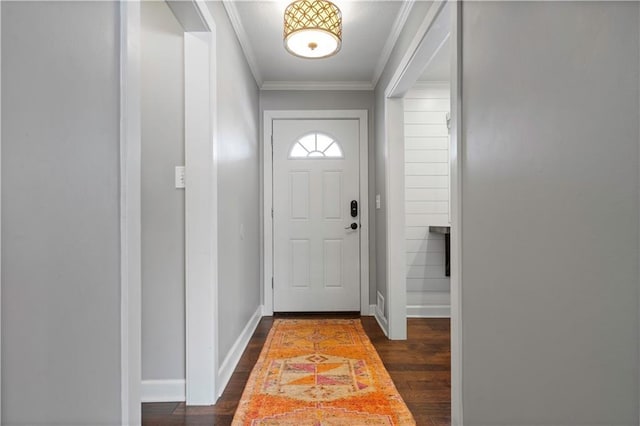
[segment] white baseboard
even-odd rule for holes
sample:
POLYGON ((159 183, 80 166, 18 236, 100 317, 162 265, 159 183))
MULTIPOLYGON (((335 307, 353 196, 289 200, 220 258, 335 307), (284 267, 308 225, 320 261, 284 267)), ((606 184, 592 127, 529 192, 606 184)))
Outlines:
POLYGON ((451 318, 451 309, 450 305, 408 305, 407 308, 407 317, 412 318, 451 318))
POLYGON ((236 367, 258 324, 262 317, 263 307, 264 306, 260 305, 248 322, 220 366, 218 373, 218 398, 222 394, 230 379, 232 374, 236 367))
POLYGON ((372 306, 374 307, 374 316, 379 325, 387 338, 389 334, 388 331, 388 323, 386 318, 385 318, 383 313, 378 310, 376 306, 372 306))
POLYGON ((184 379, 180 379, 176 380, 142 380, 141 385, 141 402, 184 402, 186 399, 186 385, 184 379))

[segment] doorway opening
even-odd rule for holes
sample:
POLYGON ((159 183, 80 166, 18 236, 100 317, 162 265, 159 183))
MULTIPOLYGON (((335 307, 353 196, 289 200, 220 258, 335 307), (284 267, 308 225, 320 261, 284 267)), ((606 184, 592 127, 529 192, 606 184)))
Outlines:
MULTIPOLYGON (((180 398, 193 405, 209 405, 216 401, 220 385, 217 357, 217 319, 216 230, 217 222, 216 177, 214 165, 216 149, 216 99, 215 22, 203 1, 167 1, 160 4, 164 18, 173 15, 178 27, 179 63, 173 70, 182 76, 180 94, 174 93, 180 111, 170 113, 185 118, 172 129, 180 133, 180 146, 171 146, 173 157, 162 167, 160 183, 164 194, 172 198, 172 191, 185 191, 177 205, 182 211, 183 238, 184 244, 175 244, 177 258, 183 258, 182 273, 184 280, 183 319, 175 327, 182 327, 185 344, 183 375, 175 380, 142 380, 142 258, 143 182, 141 178, 143 166, 142 119, 144 103, 154 104, 143 99, 142 64, 143 59, 141 9, 141 1, 122 2, 121 7, 121 208, 121 342, 122 424, 140 424, 141 400, 151 397, 156 400, 180 398), (187 169, 182 182, 174 173, 174 166, 183 166, 187 169), (173 155, 182 150, 182 155, 173 155)), ((157 102, 153 107, 161 109, 164 102, 157 102)))
POLYGON ((387 188, 387 267, 389 336, 400 340, 406 337, 406 317, 451 317, 451 391, 452 424, 462 424, 461 373, 461 312, 460 308, 461 270, 461 253, 460 150, 461 103, 460 99, 461 7, 460 2, 442 1, 433 3, 385 91, 385 128, 387 188))

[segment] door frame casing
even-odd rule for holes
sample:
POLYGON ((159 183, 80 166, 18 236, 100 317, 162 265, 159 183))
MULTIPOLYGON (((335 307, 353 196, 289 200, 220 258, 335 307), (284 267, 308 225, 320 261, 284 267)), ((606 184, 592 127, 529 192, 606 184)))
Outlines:
POLYGON ((361 315, 369 315, 370 308, 369 299, 369 209, 368 178, 368 110, 264 110, 263 141, 263 168, 262 173, 263 181, 262 242, 263 280, 262 284, 263 294, 263 315, 273 315, 273 239, 273 159, 272 155, 273 137, 273 120, 332 119, 353 119, 358 120, 359 132, 359 201, 362 213, 360 217, 360 311, 361 315))
MULTIPOLYGON (((403 96, 414 83, 437 51, 448 38, 451 52, 451 72, 450 76, 451 98, 450 170, 451 182, 451 281, 451 419, 454 426, 463 425, 462 376, 462 306, 461 302, 462 280, 462 185, 461 181, 463 144, 462 135, 462 23, 461 13, 464 2, 455 0, 436 0, 428 11, 422 23, 399 64, 385 90, 385 142, 387 146, 386 166, 388 190, 404 192, 404 142, 401 147, 397 143, 398 138, 403 141, 404 121, 397 118, 403 105, 403 96), (450 17, 448 33, 437 19, 444 11, 449 12, 450 17)), ((404 197, 394 192, 394 202, 387 202, 387 279, 389 296, 396 295, 396 301, 390 296, 389 307, 389 324, 390 338, 400 338, 406 331, 406 300, 403 306, 397 295, 406 295, 406 267, 402 261, 405 255, 404 226, 404 197)))
POLYGON ((217 169, 216 40, 215 23, 205 4, 194 3, 207 31, 184 31, 185 95, 185 338, 185 397, 187 405, 214 405, 219 395, 218 326, 218 228, 217 169))
POLYGON ((185 206, 185 399, 187 405, 214 405, 219 394, 218 329, 218 240, 217 166, 217 46, 216 23, 208 8, 203 0, 165 0, 184 30, 184 96, 185 206))
POLYGON ((136 425, 141 423, 141 107, 141 21, 140 0, 120 1, 120 138, 119 142, 120 158, 120 327, 121 345, 120 349, 121 361, 121 421, 123 425, 136 425))
MULTIPOLYGON (((120 279, 121 299, 121 425, 136 425, 141 423, 141 177, 141 30, 140 0, 120 1, 120 199, 121 275, 120 279)), ((200 103, 206 98, 208 105, 204 115, 193 115, 192 134, 194 141, 185 128, 185 149, 194 149, 193 154, 206 150, 211 154, 185 175, 187 185, 192 180, 210 179, 209 185, 192 188, 191 195, 207 197, 207 203, 195 203, 193 208, 185 207, 185 221, 191 215, 202 225, 212 230, 201 238, 185 241, 186 245, 192 244, 192 251, 202 248, 209 250, 213 262, 217 261, 217 243, 215 230, 217 226, 217 204, 215 180, 217 99, 216 94, 216 28, 214 19, 203 0, 189 0, 188 5, 206 28, 202 31, 184 31, 193 35, 187 43, 191 44, 204 36, 209 49, 209 78, 207 95, 197 98, 200 103), (208 133, 208 143, 202 143, 203 128, 208 133)), ((215 263, 195 283, 186 279, 186 394, 192 396, 192 403, 207 405, 215 403, 217 396, 217 326, 217 272, 215 263), (212 319, 204 324, 192 320, 203 316, 203 311, 209 311, 212 319), (192 303, 204 294, 209 295, 208 304, 192 303), (198 385, 207 379, 211 385, 204 387, 198 385), (197 382, 192 379, 202 376, 197 382), (203 340, 202 335, 211 337, 203 340)), ((185 102, 185 115, 201 106, 185 102)), ((185 69, 185 84, 193 73, 185 69)), ((203 64, 195 58, 184 63, 203 64)), ((198 79, 191 82, 198 85, 198 79)))
POLYGON ((427 65, 449 37, 448 29, 439 18, 447 4, 447 0, 436 0, 428 10, 421 25, 386 87, 384 93, 384 129, 386 184, 387 201, 385 205, 386 211, 386 231, 387 243, 386 250, 387 274, 386 278, 387 286, 388 327, 388 337, 393 340, 403 340, 407 338, 406 265, 405 219, 404 150, 404 97, 407 91, 412 88, 427 65))
POLYGON ((451 394, 451 417, 453 426, 463 425, 462 362, 462 291, 463 285, 462 262, 463 257, 462 248, 462 218, 463 206, 462 195, 463 149, 462 102, 462 51, 463 47, 462 30, 462 12, 463 2, 453 1, 451 5, 451 34, 450 38, 451 54, 451 141, 450 145, 451 177, 451 193, 450 197, 452 233, 451 237, 452 263, 451 267, 454 272, 451 278, 451 380, 452 387, 451 394))

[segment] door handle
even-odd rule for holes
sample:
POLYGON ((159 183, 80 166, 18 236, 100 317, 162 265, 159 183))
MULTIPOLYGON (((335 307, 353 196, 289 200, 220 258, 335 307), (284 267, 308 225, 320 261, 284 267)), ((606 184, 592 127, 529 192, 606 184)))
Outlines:
POLYGON ((356 230, 358 228, 358 224, 354 222, 355 223, 352 223, 348 226, 343 229, 349 229, 356 230))

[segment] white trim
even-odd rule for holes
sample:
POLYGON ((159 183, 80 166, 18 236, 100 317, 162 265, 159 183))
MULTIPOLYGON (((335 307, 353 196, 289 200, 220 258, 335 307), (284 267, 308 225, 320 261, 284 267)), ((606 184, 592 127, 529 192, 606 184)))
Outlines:
POLYGON ((259 88, 263 83, 262 77, 250 42, 241 20, 234 0, 221 0, 238 39, 249 67, 256 82, 259 88))
POLYGON ((369 91, 374 90, 375 86, 372 82, 366 81, 284 81, 264 81, 259 88, 262 90, 307 90, 314 91, 318 90, 322 91, 327 90, 340 90, 344 91, 348 90, 361 91, 369 91))
POLYGON ((384 313, 378 310, 376 306, 372 304, 372 307, 374 311, 374 317, 379 325, 384 334, 388 337, 389 336, 388 325, 387 319, 384 317, 384 313))
POLYGON ((360 136, 360 204, 363 208, 360 218, 360 307, 361 315, 367 315, 369 311, 369 230, 368 171, 368 110, 265 110, 264 114, 263 127, 263 221, 263 254, 264 264, 263 279, 264 311, 265 315, 273 315, 273 291, 272 287, 273 267, 273 219, 271 215, 273 205, 272 188, 272 178, 273 162, 272 155, 267 155, 272 135, 273 120, 278 119, 358 119, 360 136))
POLYGON ((260 305, 249 320, 231 348, 229 352, 220 366, 218 374, 218 397, 220 397, 226 387, 246 348, 262 317, 263 307, 264 306, 260 305))
POLYGON ((140 73, 140 4, 138 0, 120 2, 120 247, 121 251, 120 266, 121 270, 120 285, 121 383, 121 421, 123 425, 137 425, 141 423, 140 389, 141 373, 141 188, 140 178, 141 164, 140 73))
POLYGON ((273 119, 272 114, 268 111, 264 111, 263 122, 263 137, 261 146, 262 164, 262 207, 263 207, 261 224, 262 232, 261 238, 262 242, 261 250, 262 254, 262 294, 263 315, 268 316, 273 315, 273 156, 272 133, 273 119))
POLYGON ((185 263, 186 337, 185 341, 186 363, 186 401, 188 405, 210 405, 215 403, 217 398, 218 335, 217 228, 217 176, 215 164, 217 160, 216 45, 215 23, 204 1, 198 0, 193 3, 209 32, 184 32, 185 59, 185 263))
MULTIPOLYGON (((0 231, 1 229, 1 203, 1 151, 2 141, 1 136, 2 132, 1 131, 2 116, 1 103, 2 95, 1 80, 2 82, 1 73, 2 66, 1 63, 1 53, 0 55, 0 231)), ((2 304, 1 291, 2 286, 1 281, 1 261, 0 263, 0 330, 2 329, 1 324, 1 308, 2 304)), ((0 387, 0 424, 2 417, 2 409, 1 384, 0 387)), ((2 15, 1 11, 2 9, 0 6, 0 46, 2 45, 1 40, 1 36, 2 32, 1 29, 2 15)), ((1 358, 2 349, 1 351, 2 344, 1 332, 0 335, 0 366, 2 365, 1 358)), ((0 233, 0 259, 2 258, 1 253, 1 230, 0 233)), ((2 372, 0 367, 0 385, 2 382, 2 372)))
POLYGON ((387 221, 386 234, 387 243, 386 252, 387 273, 386 278, 387 285, 386 304, 389 338, 395 340, 405 340, 407 336, 406 307, 407 302, 406 293, 406 260, 405 221, 404 145, 404 99, 394 99, 386 98, 385 103, 385 142, 386 154, 385 159, 387 200, 385 204, 387 221))
POLYGON ((462 249, 462 216, 463 212, 462 195, 462 155, 463 150, 462 121, 462 51, 463 47, 462 32, 462 2, 452 1, 451 6, 451 127, 450 139, 451 185, 450 203, 451 207, 451 277, 450 281, 451 297, 451 373, 452 399, 451 403, 452 411, 451 417, 453 426, 463 426, 462 362, 462 323, 463 319, 462 304, 462 288, 463 284, 462 263, 463 256, 462 249))
POLYGON ((406 0, 402 2, 399 12, 393 24, 386 42, 382 50, 378 61, 374 69, 372 84, 375 87, 379 80, 389 59, 394 47, 407 20, 414 5, 415 0, 406 0))
POLYGON ((451 318, 451 309, 450 305, 407 305, 407 318, 451 318))
MULTIPOLYGON (((1 73, 2 66, 1 63, 1 53, 0 56, 0 259, 2 258, 1 253, 1 222, 2 224, 1 216, 2 206, 1 199, 1 156, 2 148, 1 150, 2 142, 1 133, 2 114, 1 105, 2 93, 1 80, 2 82, 1 73)), ((2 304, 1 291, 2 287, 1 272, 1 260, 0 262, 0 330, 2 329, 1 324, 1 308, 2 304)), ((0 424, 2 417, 2 409, 1 384, 0 387, 0 424)), ((0 6, 0 47, 2 44, 1 39, 2 39, 1 35, 2 33, 1 29, 2 15, 1 11, 2 9, 0 6)), ((0 366, 2 365, 1 359, 2 347, 2 343, 1 332, 0 335, 0 366)), ((0 367, 0 384, 2 383, 2 371, 0 367)))
POLYGON ((370 252, 369 239, 369 234, 370 230, 369 223, 369 217, 370 213, 369 206, 369 187, 368 148, 369 144, 368 125, 368 112, 361 109, 359 118, 360 136, 360 168, 360 208, 361 212, 360 217, 360 259, 361 269, 360 273, 361 301, 360 306, 361 315, 367 315, 369 304, 370 281, 369 256, 370 252))
POLYGON ((185 379, 179 379, 177 380, 143 380, 141 386, 141 402, 145 403, 152 402, 184 402, 186 393, 185 389, 186 385, 185 379))

